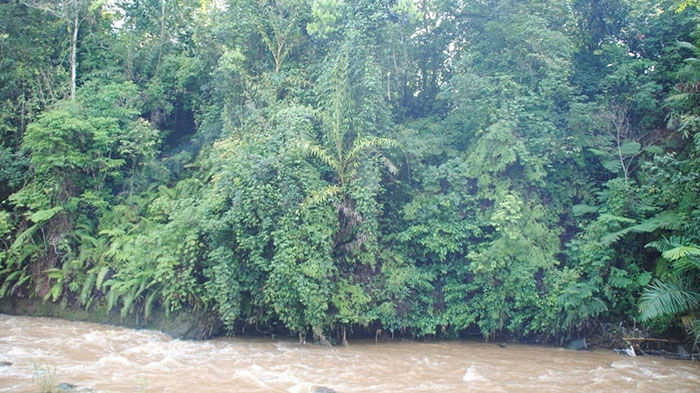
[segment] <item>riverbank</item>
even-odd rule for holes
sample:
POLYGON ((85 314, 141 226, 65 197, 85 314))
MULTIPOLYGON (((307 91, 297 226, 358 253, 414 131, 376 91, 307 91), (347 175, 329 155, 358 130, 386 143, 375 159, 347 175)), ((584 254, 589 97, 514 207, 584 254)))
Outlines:
MULTIPOLYGON (((17 316, 44 317, 58 318, 69 321, 87 322, 138 329, 145 329, 159 331, 175 339, 194 340, 209 339, 224 335, 222 325, 215 316, 209 313, 180 311, 176 313, 168 313, 156 308, 148 320, 132 315, 123 316, 117 311, 107 312, 104 308, 96 307, 88 310, 34 298, 1 298, 0 303, 0 313, 17 316)), ((507 337, 498 337, 494 342, 504 346, 515 344, 534 345, 549 344, 553 347, 560 347, 573 350, 581 350, 604 349, 629 354, 630 345, 637 355, 663 356, 672 358, 692 360, 690 355, 684 356, 692 352, 691 348, 684 348, 681 341, 649 339, 646 343, 643 338, 634 338, 634 343, 624 339, 645 333, 635 328, 629 329, 616 325, 609 324, 601 333, 583 338, 556 343, 545 343, 535 340, 519 340, 507 337)), ((388 333, 378 329, 374 335, 368 330, 354 338, 364 340, 373 338, 375 343, 394 341, 388 333)), ((281 334, 262 334, 262 336, 285 336, 281 334)), ((243 334, 249 337, 261 336, 261 334, 243 334)), ((428 337, 420 341, 429 342, 435 340, 428 337)), ((398 341, 405 339, 401 337, 398 341)))
POLYGON ((88 322, 139 329, 145 329, 161 331, 176 339, 197 340, 205 339, 217 336, 222 333, 221 325, 212 314, 182 311, 175 313, 167 313, 162 310, 154 310, 151 316, 146 320, 142 317, 131 315, 124 317, 116 310, 109 312, 99 307, 95 307, 91 309, 76 308, 60 303, 55 303, 34 298, 1 298, 0 303, 0 313, 17 316, 50 317, 64 319, 70 321, 88 322))

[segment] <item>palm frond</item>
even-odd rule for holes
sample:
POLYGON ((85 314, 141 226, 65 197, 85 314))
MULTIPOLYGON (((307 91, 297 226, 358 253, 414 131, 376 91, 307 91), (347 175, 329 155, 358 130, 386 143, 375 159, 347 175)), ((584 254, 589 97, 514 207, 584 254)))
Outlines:
POLYGON ((700 256, 700 248, 692 246, 681 245, 676 247, 669 249, 663 252, 663 257, 672 261, 674 261, 690 256, 700 256))
POLYGON ((688 272, 697 271, 700 278, 700 258, 694 257, 684 257, 674 261, 673 264, 674 271, 682 274, 688 272))
POLYGON ((316 144, 307 141, 297 144, 297 150, 304 155, 313 157, 318 159, 326 165, 330 167, 336 171, 340 171, 340 165, 337 159, 331 155, 322 147, 316 144))
POLYGON ((362 137, 356 139, 346 157, 346 161, 350 162, 357 161, 359 157, 359 155, 371 149, 378 149, 383 148, 387 149, 398 148, 399 144, 394 140, 390 138, 370 137, 362 137))
POLYGON ((303 210, 313 206, 325 203, 335 197, 341 194, 341 190, 340 187, 334 185, 330 185, 318 192, 312 192, 301 204, 299 208, 301 210, 303 210))
POLYGON ((695 52, 699 50, 700 50, 700 48, 699 48, 693 44, 685 41, 677 41, 676 44, 678 47, 687 49, 691 50, 695 52))
POLYGON ((681 279, 676 282, 664 282, 657 280, 646 288, 641 297, 639 308, 642 320, 648 320, 663 316, 678 314, 683 314, 700 307, 700 292, 686 280, 681 279))
POLYGON ((644 248, 653 248, 662 253, 666 252, 666 251, 679 246, 684 243, 684 238, 677 236, 672 236, 668 237, 664 236, 661 240, 657 240, 647 243, 644 248))
POLYGON ((379 154, 379 159, 380 163, 384 166, 391 175, 395 176, 398 174, 398 170, 396 166, 385 156, 381 154, 379 154))

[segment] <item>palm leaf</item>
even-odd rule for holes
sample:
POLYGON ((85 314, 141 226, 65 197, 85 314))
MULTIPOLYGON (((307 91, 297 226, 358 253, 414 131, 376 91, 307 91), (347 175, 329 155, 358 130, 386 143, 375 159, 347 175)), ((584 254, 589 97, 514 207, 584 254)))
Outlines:
POLYGON ((324 149, 320 146, 310 142, 307 141, 297 144, 297 150, 301 153, 307 156, 315 157, 325 164, 332 168, 336 171, 340 171, 340 164, 336 158, 331 155, 324 149))
POLYGON ((380 161, 391 175, 395 176, 398 174, 398 170, 396 166, 385 156, 381 154, 379 154, 379 159, 380 161))
POLYGON ((657 280, 646 288, 641 297, 639 308, 642 320, 648 320, 662 316, 671 315, 682 314, 698 308, 700 304, 700 294, 697 289, 690 285, 688 281, 682 279, 677 282, 664 282, 657 280))
POLYGON ((676 44, 678 47, 688 49, 694 51, 698 51, 696 50, 700 49, 691 43, 684 41, 677 41, 676 44))
POLYGON ((690 256, 700 256, 700 248, 695 247, 691 246, 687 246, 681 245, 667 250, 662 253, 663 257, 672 261, 674 261, 690 256))
POLYGON ((387 149, 395 148, 399 147, 398 143, 394 140, 389 138, 371 137, 362 137, 355 140, 352 147, 346 157, 346 162, 355 162, 359 160, 359 155, 372 149, 386 148, 387 149))
POLYGON ((300 206, 300 210, 306 209, 309 207, 325 203, 335 197, 341 194, 341 190, 338 186, 330 185, 318 192, 313 192, 302 202, 300 206))

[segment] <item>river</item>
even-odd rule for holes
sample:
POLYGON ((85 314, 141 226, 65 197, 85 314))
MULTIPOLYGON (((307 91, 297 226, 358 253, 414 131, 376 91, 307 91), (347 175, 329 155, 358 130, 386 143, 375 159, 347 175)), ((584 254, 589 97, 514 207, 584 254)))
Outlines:
POLYGON ((81 391, 104 392, 312 392, 318 386, 330 387, 338 392, 662 392, 700 392, 700 363, 651 357, 627 358, 609 351, 580 352, 547 347, 510 344, 504 349, 493 344, 457 341, 422 342, 406 341, 376 344, 372 341, 354 342, 348 347, 325 348, 289 340, 246 338, 222 338, 205 341, 189 341, 175 340, 159 332, 45 318, 0 315, 0 361, 13 363, 0 367, 0 392, 39 392, 41 383, 56 384, 66 382, 77 386, 81 391))

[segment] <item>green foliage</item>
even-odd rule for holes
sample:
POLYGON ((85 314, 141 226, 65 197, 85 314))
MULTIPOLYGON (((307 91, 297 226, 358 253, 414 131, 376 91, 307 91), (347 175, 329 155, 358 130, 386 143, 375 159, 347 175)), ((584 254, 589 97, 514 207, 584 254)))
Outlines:
POLYGON ((640 299, 639 308, 643 321, 667 316, 680 317, 689 333, 693 334, 696 344, 700 339, 700 320, 697 315, 700 310, 700 247, 684 245, 684 239, 676 237, 672 237, 650 243, 646 246, 662 252, 662 257, 672 263, 670 270, 662 275, 662 280, 656 280, 646 287, 640 299))
POLYGON ((695 2, 646 2, 489 1, 219 1, 215 0, 81 2, 78 42, 66 35, 66 16, 7 1, 0 8, 0 296, 31 296, 68 305, 117 311, 125 318, 149 319, 153 312, 201 311, 218 320, 232 333, 288 331, 325 341, 341 340, 343 331, 381 329, 406 335, 455 337, 478 330, 487 339, 501 334, 559 340, 599 328, 601 322, 624 322, 639 318, 682 324, 697 332, 700 207, 700 69, 695 2), (77 92, 71 97, 71 44, 77 48, 77 92))
POLYGON ((684 281, 680 281, 676 283, 665 283, 658 280, 648 286, 645 291, 640 300, 641 317, 645 320, 656 318, 666 315, 686 314, 690 311, 696 310, 700 301, 700 291, 689 283, 684 281))

